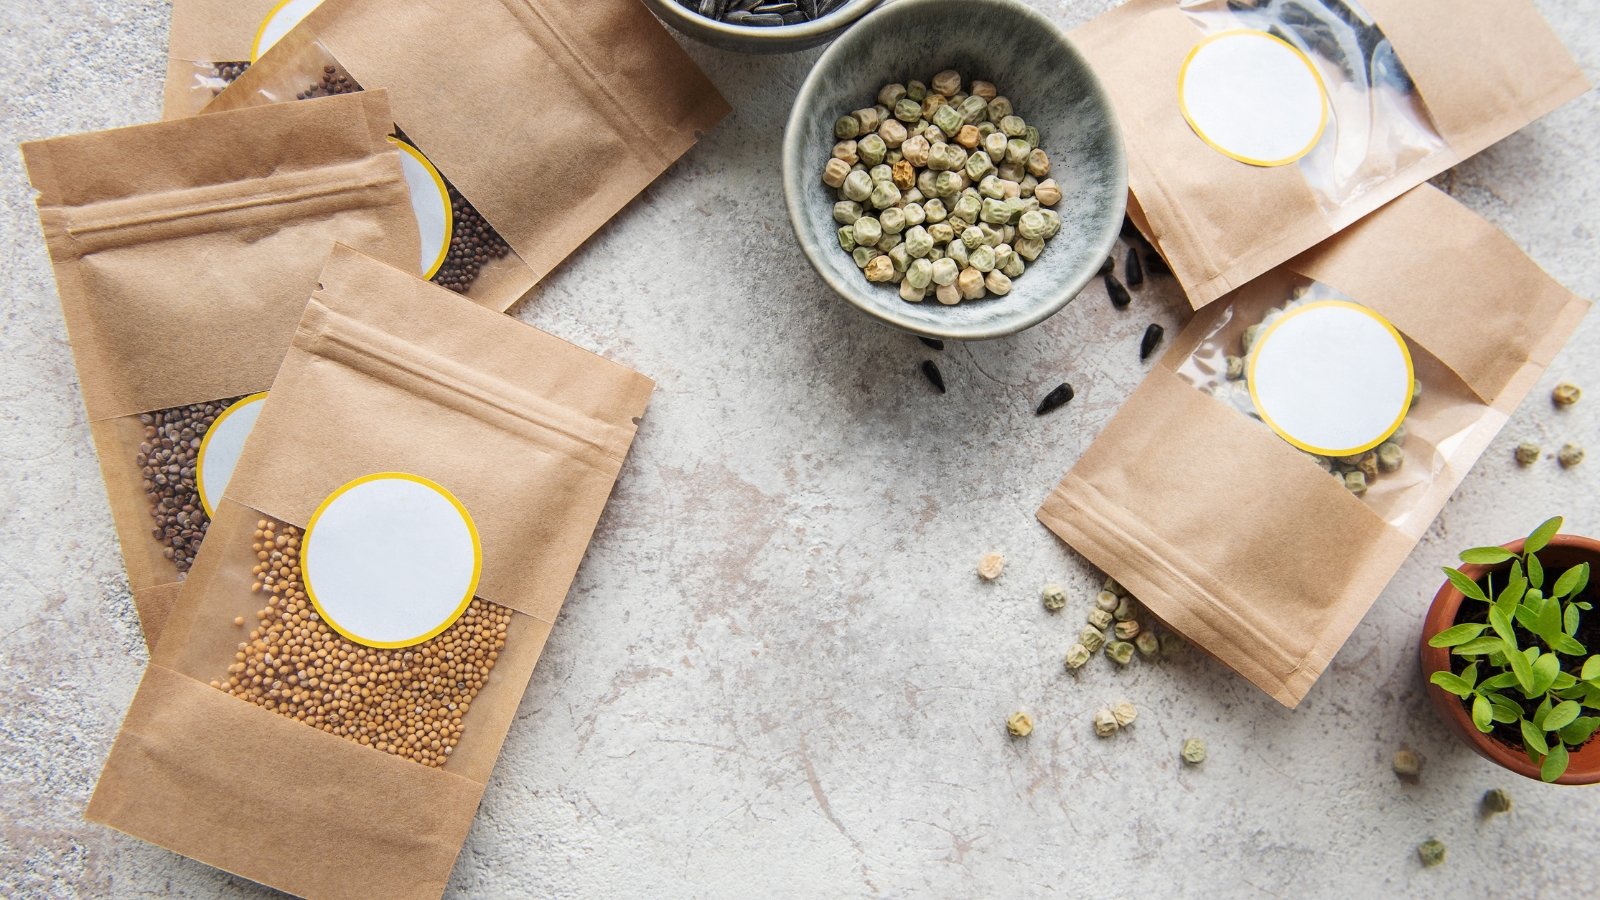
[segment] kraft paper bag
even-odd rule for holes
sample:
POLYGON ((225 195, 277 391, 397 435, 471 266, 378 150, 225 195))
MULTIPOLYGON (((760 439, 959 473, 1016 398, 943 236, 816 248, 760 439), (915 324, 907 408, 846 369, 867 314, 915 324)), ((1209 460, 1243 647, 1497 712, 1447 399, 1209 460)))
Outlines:
POLYGON ((1101 76, 1127 134, 1132 218, 1167 261, 1193 306, 1198 309, 1327 239, 1416 185, 1497 142, 1589 89, 1589 82, 1530 0, 1132 0, 1073 31, 1072 36, 1101 76), (1262 32, 1291 44, 1314 66, 1328 95, 1328 120, 1308 155, 1284 166, 1251 165, 1217 151, 1190 126, 1179 98, 1179 80, 1192 53, 1234 28, 1262 32))
POLYGON ((668 168, 729 111, 727 102, 660 23, 636 0, 595 0, 580 4, 516 0, 326 0, 205 109, 210 112, 347 90, 382 88, 390 92, 399 133, 435 173, 484 245, 464 282, 434 278, 490 307, 506 310, 668 168))
POLYGON ((1154 615, 1287 706, 1299 704, 1458 485, 1573 332, 1589 305, 1559 286, 1496 228, 1430 186, 1421 186, 1314 249, 1200 311, 1096 441, 1042 504, 1037 516, 1058 536, 1133 592, 1154 615), (1249 330, 1288 317, 1290 305, 1324 301, 1376 311, 1408 344, 1418 393, 1400 427, 1371 453, 1330 459, 1292 445, 1263 420, 1239 368, 1252 373, 1260 355, 1243 351, 1249 330))
POLYGON ((653 389, 650 379, 341 246, 327 262, 218 510, 213 527, 152 658, 88 807, 90 819, 244 877, 302 896, 435 898, 442 894, 518 704, 603 510, 653 389), (454 584, 471 600, 410 641, 388 641, 349 604, 374 584, 381 616, 421 615, 436 597, 431 575, 469 562, 443 553, 460 535, 402 504, 380 518, 353 519, 339 506, 359 490, 398 487, 448 499, 472 530, 472 580, 454 584), (351 546, 376 553, 382 565, 358 582, 340 582, 351 546), (273 773, 269 811, 252 784, 273 773), (385 728, 396 720, 423 724, 403 734, 385 728), (397 547, 420 536, 424 542, 410 553, 397 547))
POLYGON ((282 5, 283 0, 173 0, 169 36, 168 68, 163 93, 163 119, 174 119, 194 115, 237 78, 253 59, 260 29, 269 15, 282 5))
POLYGON ((416 264, 419 238, 398 154, 386 137, 393 121, 385 93, 374 93, 109 130, 25 144, 22 149, 37 200, 90 423, 133 595, 147 639, 152 645, 210 520, 197 485, 195 461, 210 427, 233 402, 269 388, 327 251, 339 240, 385 261, 416 264))

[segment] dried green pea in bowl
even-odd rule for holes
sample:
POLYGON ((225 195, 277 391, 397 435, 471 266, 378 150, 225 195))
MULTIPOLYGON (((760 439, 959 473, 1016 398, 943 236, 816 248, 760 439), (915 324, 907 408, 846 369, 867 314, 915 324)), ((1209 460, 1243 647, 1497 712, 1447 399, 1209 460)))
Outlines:
POLYGON ((808 261, 832 291, 880 322, 921 336, 956 340, 988 339, 1018 332, 1056 313, 1093 278, 1117 236, 1126 199, 1126 166, 1118 127, 1107 97, 1084 59, 1057 26, 1033 9, 1007 0, 896 0, 855 25, 825 52, 803 84, 784 135, 784 188, 792 226, 808 261), (1058 205, 1024 223, 999 220, 1008 201, 1022 201, 1020 186, 1027 170, 1028 125, 1035 127, 1050 165, 1049 175, 1061 186, 1058 205), (972 92, 973 78, 995 85, 1012 106, 990 121, 987 99, 972 92), (856 219, 878 218, 879 242, 866 247, 854 233, 856 219), (865 268, 879 254, 891 257, 887 281, 867 281, 865 268), (1000 167, 1019 164, 1004 155, 1013 139, 1023 174, 1001 179, 1000 167), (909 94, 921 81, 922 102, 891 92, 879 98, 886 85, 900 85, 909 94), (946 305, 936 302, 939 290, 984 300, 946 305), (1056 234, 1034 261, 1016 252, 1056 234), (850 226, 851 251, 840 249, 839 230, 850 226), (899 207, 906 215, 883 222, 883 210, 899 207), (992 232, 1013 228, 1012 241, 996 241, 992 232), (906 302, 900 298, 921 290, 925 303, 906 302), (1018 185, 1014 199, 999 182, 1012 179, 1018 185), (950 139, 970 127, 965 146, 950 139), (1027 274, 1013 278, 1018 256, 1027 274), (959 89, 947 71, 960 73, 959 89))
POLYGON ((1063 197, 1038 128, 1027 123, 994 83, 978 79, 967 81, 955 69, 945 69, 928 80, 886 84, 879 89, 871 104, 843 114, 833 121, 834 143, 819 178, 836 195, 831 217, 840 224, 836 239, 871 283, 896 284, 900 299, 918 304, 931 296, 944 306, 1006 294, 1062 228, 1062 218, 1053 208, 1063 197))

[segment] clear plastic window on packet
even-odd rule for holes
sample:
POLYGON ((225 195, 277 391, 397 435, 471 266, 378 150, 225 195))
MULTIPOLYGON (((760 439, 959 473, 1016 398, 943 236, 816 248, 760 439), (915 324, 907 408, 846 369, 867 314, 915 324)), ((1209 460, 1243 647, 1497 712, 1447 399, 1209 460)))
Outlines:
POLYGON ((1331 214, 1403 170, 1445 148, 1404 65, 1380 27, 1357 0, 1182 0, 1180 6, 1208 35, 1243 29, 1266 33, 1301 51, 1316 70, 1327 96, 1327 125, 1316 143, 1297 164, 1324 211, 1331 214))
POLYGON ((1377 314, 1330 285, 1289 273, 1278 273, 1237 292, 1176 373, 1190 385, 1269 428, 1390 522, 1402 527, 1417 515, 1414 508, 1446 466, 1446 450, 1482 414, 1483 406, 1459 377, 1377 314))
MULTIPOLYGON (((402 152, 423 242, 420 272, 429 281, 503 310, 520 297, 532 282, 520 273, 526 268, 506 241, 427 157, 424 151, 397 126, 394 140, 402 152)), ((246 105, 313 99, 359 92, 365 89, 320 42, 294 35, 256 66, 251 64, 217 64, 214 71, 197 72, 196 89, 211 90, 215 97, 230 89, 224 102, 246 105), (251 95, 241 102, 235 92, 251 95), (232 76, 218 86, 224 74, 232 76)))

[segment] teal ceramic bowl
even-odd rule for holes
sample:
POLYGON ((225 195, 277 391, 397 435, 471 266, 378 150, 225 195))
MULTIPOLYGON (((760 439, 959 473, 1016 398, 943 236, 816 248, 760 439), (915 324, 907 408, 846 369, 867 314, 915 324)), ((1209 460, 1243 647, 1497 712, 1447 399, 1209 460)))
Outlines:
POLYGON ((940 339, 977 340, 1007 336, 1040 323, 1067 305, 1097 273, 1116 241, 1126 210, 1127 166, 1120 130, 1108 97, 1090 66, 1061 30, 1044 16, 1012 0, 894 0, 856 24, 826 50, 801 87, 784 135, 783 174, 788 213, 804 254, 831 289, 871 317, 906 332, 940 339), (901 300, 895 285, 871 284, 838 242, 831 208, 837 197, 819 178, 834 145, 833 124, 839 116, 872 103, 881 85, 916 79, 925 82, 944 68, 962 72, 964 84, 975 78, 992 82, 1029 124, 1038 127, 1064 198, 1054 208, 1062 219, 1062 228, 1006 294, 944 307, 931 297, 919 304, 901 300))

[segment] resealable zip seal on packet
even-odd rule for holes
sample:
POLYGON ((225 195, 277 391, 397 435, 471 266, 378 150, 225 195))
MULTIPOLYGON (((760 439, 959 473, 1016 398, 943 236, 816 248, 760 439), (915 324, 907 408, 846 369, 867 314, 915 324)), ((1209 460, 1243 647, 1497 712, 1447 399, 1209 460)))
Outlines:
POLYGON ((454 4, 399 4, 375 0, 324 0, 204 109, 205 113, 346 90, 385 88, 393 99, 397 134, 448 190, 455 221, 450 229, 449 252, 435 281, 493 309, 506 310, 637 195, 729 111, 726 101, 657 20, 640 12, 635 0, 597 0, 577 6, 516 0, 483 0, 454 4))
MULTIPOLYGON (((1289 707, 1300 702, 1476 461, 1573 332, 1589 305, 1558 285, 1496 228, 1431 186, 1420 186, 1325 243, 1198 312, 1154 369, 1042 505, 1038 518, 1057 535, 1134 593, 1152 614, 1289 707), (1248 398, 1262 389, 1227 376, 1258 368, 1275 341, 1272 331, 1326 308, 1341 310, 1358 323, 1377 316, 1404 344, 1421 391, 1404 411, 1404 433, 1380 428, 1367 434, 1374 450, 1333 458, 1299 447, 1248 398), (1387 445, 1387 463, 1364 491, 1353 491, 1348 475, 1378 461, 1360 458, 1387 445)), ((1380 419, 1394 414, 1391 395, 1380 419)))
POLYGON ((239 404, 270 387, 323 259, 336 240, 397 264, 415 264, 419 239, 399 156, 385 137, 393 121, 386 93, 376 93, 109 130, 25 144, 22 152, 34 187, 93 437, 133 596, 147 641, 153 643, 210 521, 201 486, 205 459, 226 456, 231 437, 208 440, 220 419, 232 429, 248 420, 239 404))
POLYGON ((1166 260, 1193 306, 1199 308, 1314 246, 1411 188, 1488 147, 1589 89, 1585 75, 1529 0, 1132 0, 1071 33, 1101 76, 1125 129, 1129 149, 1130 217, 1166 260), (1257 128, 1240 110, 1254 110, 1265 85, 1273 102, 1286 104, 1270 129, 1257 128))
POLYGON ((87 818, 242 876, 304 897, 437 897, 443 892, 521 698, 617 478, 655 385, 641 374, 340 246, 323 268, 260 418, 220 502, 214 525, 154 653, 90 802, 87 818), (293 772, 277 786, 271 815, 251 815, 240 773, 293 772))

